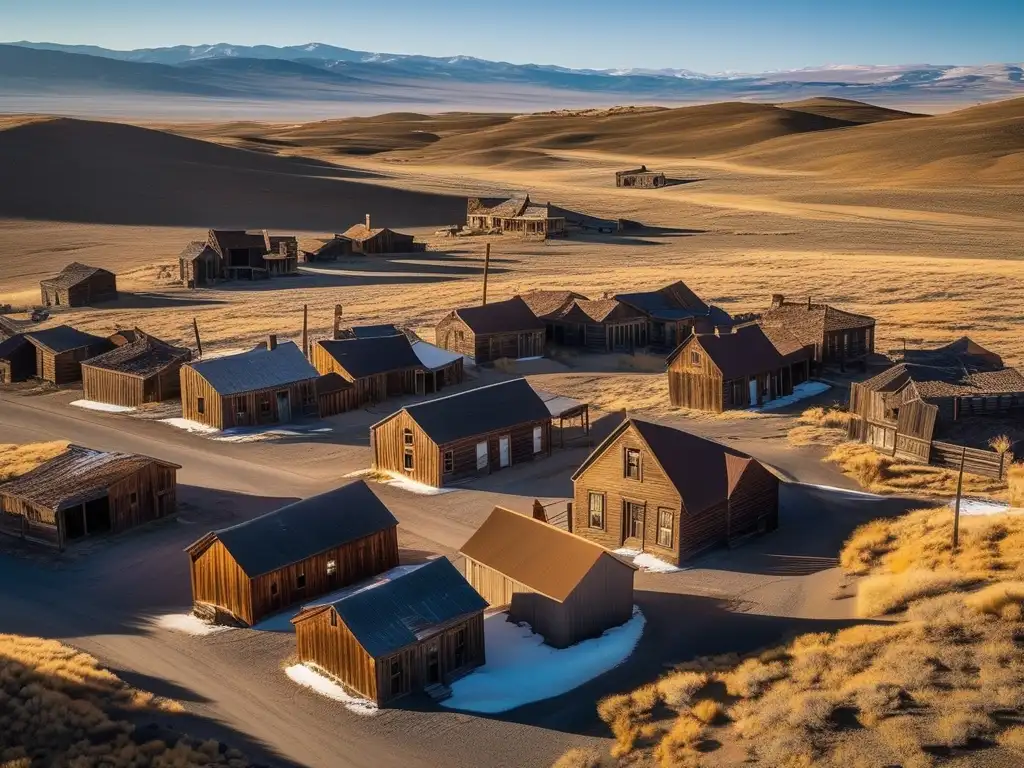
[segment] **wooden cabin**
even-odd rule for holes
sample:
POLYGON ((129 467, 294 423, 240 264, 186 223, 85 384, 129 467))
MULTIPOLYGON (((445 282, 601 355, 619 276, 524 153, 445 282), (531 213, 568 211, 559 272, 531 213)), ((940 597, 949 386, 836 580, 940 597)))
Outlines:
POLYGON ((647 345, 647 319, 641 312, 615 299, 608 298, 592 300, 581 294, 570 291, 539 290, 526 293, 521 296, 539 320, 545 324, 547 341, 564 346, 585 348, 589 351, 601 353, 622 351, 629 352, 647 345))
POLYGON ((534 314, 520 296, 504 301, 454 310, 438 323, 435 329, 435 340, 441 348, 472 358, 477 364, 492 362, 501 358, 516 359, 545 355, 545 325, 534 314))
POLYGON ((425 373, 405 334, 317 341, 312 348, 312 361, 319 374, 337 373, 352 384, 359 404, 382 402, 388 398, 409 394, 423 394, 425 390, 425 373))
POLYGON ((667 370, 670 398, 672 406, 719 413, 725 410, 757 407, 776 399, 792 394, 794 386, 808 379, 812 351, 795 341, 786 341, 782 330, 773 331, 778 343, 790 345, 779 348, 757 323, 731 326, 723 333, 694 334, 683 342, 667 359, 667 370))
POLYGON ((335 233, 330 239, 306 241, 302 251, 304 261, 308 263, 325 262, 332 262, 353 254, 353 242, 343 235, 335 233))
POLYGON ((369 578, 398 566, 397 519, 362 480, 291 504, 270 513, 227 528, 208 533, 188 547, 194 610, 198 616, 216 622, 252 626, 267 616, 369 578))
POLYGON ((316 385, 318 374, 294 342, 277 343, 276 336, 271 335, 266 345, 247 352, 185 364, 180 367, 180 383, 183 417, 219 429, 289 422, 304 417, 318 416, 316 385))
POLYGON ((520 378, 481 387, 402 408, 371 427, 371 443, 373 451, 373 468, 377 471, 406 477, 429 486, 441 487, 457 479, 489 473, 551 454, 551 416, 547 407, 525 379, 520 378))
POLYGON ((195 288, 211 285, 219 282, 225 278, 223 262, 220 252, 211 247, 209 241, 190 241, 179 255, 179 280, 181 284, 189 288, 195 288))
POLYGON ((644 164, 639 168, 616 172, 615 176, 616 180, 616 187, 623 188, 658 188, 666 186, 666 178, 664 173, 651 171, 648 170, 644 164))
POLYGON ((318 377, 315 384, 320 416, 324 418, 340 414, 361 407, 357 398, 355 386, 337 373, 332 372, 318 377))
POLYGON ((565 218, 553 211, 550 203, 538 204, 531 201, 529 195, 505 199, 470 198, 467 203, 467 227, 471 230, 480 230, 548 238, 565 236, 567 231, 565 218))
POLYGON ((116 275, 108 270, 74 262, 65 267, 57 276, 40 281, 41 303, 47 307, 81 307, 114 300, 118 297, 116 275))
POLYGON ((867 357, 874 352, 875 334, 875 322, 873 318, 844 311, 826 304, 813 302, 810 297, 805 301, 795 302, 786 300, 782 294, 773 294, 771 308, 763 314, 759 322, 766 328, 781 327, 798 339, 801 344, 814 346, 814 363, 823 366, 837 366, 844 371, 847 364, 855 363, 866 368, 867 357))
POLYGON ((221 279, 259 279, 277 276, 298 275, 298 240, 293 236, 271 236, 267 230, 251 231, 210 229, 205 243, 217 255, 215 261, 219 266, 221 279))
POLYGON ((444 388, 461 383, 464 379, 464 370, 465 358, 459 353, 449 351, 419 339, 415 339, 410 341, 412 349, 419 361, 424 373, 423 387, 417 386, 417 393, 433 394, 440 391, 444 388))
POLYGON ((355 254, 377 254, 410 253, 417 250, 414 236, 402 233, 386 228, 372 228, 370 224, 370 216, 367 215, 364 223, 354 225, 339 236, 349 241, 351 245, 351 252, 355 254))
POLYGON ((24 475, 0 486, 0 532, 55 547, 61 551, 70 543, 85 537, 118 532, 174 514, 177 510, 176 493, 176 472, 181 466, 143 455, 98 451, 71 444, 67 451, 24 475))
POLYGON ((609 549, 626 548, 651 554, 674 565, 710 547, 726 544, 749 534, 774 530, 778 523, 779 480, 754 458, 715 442, 667 426, 628 418, 590 455, 572 477, 574 484, 574 499, 569 517, 572 532, 609 549))
POLYGON ((381 707, 413 692, 424 691, 439 700, 451 695, 448 685, 486 662, 483 620, 484 601, 448 560, 442 556, 407 573, 367 589, 357 589, 335 601, 307 607, 293 619, 300 662, 312 665, 332 676, 353 691, 381 707))
POLYGON ((713 331, 716 327, 723 328, 731 324, 732 320, 728 313, 716 306, 707 304, 680 280, 659 290, 615 295, 615 299, 638 312, 645 318, 647 326, 646 341, 648 345, 657 348, 674 349, 695 331, 700 332, 713 331))
POLYGON ((459 551, 465 558, 465 577, 492 608, 507 607, 510 621, 525 622, 551 646, 560 649, 599 635, 630 620, 633 612, 633 584, 635 567, 617 558, 598 545, 548 524, 497 506, 487 519, 459 551))
POLYGON ((25 338, 35 347, 36 377, 59 386, 81 381, 82 376, 81 362, 106 352, 114 345, 107 339, 83 332, 66 325, 50 328, 26 333, 25 338))
POLYGON ((84 394, 87 400, 128 407, 138 407, 146 403, 177 399, 180 395, 180 368, 191 359, 191 350, 174 346, 136 330, 132 335, 134 340, 116 347, 110 351, 88 359, 81 364, 84 394))
POLYGON ((9 384, 24 381, 36 375, 36 348, 24 335, 19 333, 0 341, 0 384, 9 384))

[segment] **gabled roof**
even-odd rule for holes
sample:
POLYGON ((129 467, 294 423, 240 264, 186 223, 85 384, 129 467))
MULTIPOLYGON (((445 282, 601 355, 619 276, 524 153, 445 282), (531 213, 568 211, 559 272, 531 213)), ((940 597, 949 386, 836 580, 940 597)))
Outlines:
POLYGON ((398 522, 388 508, 381 502, 363 480, 282 507, 277 510, 234 526, 214 531, 185 548, 194 558, 203 552, 214 539, 220 541, 243 571, 251 578, 274 571, 322 552, 396 526, 398 522))
POLYGON ((106 270, 76 262, 72 262, 62 269, 58 275, 52 278, 47 278, 40 281, 43 285, 67 289, 83 283, 98 273, 113 274, 106 270))
POLYGON ((467 205, 468 213, 472 215, 496 217, 501 218, 515 218, 520 216, 531 203, 530 198, 526 195, 506 199, 484 198, 470 198, 467 205))
POLYGON ((959 365, 972 370, 998 370, 1004 367, 1002 359, 999 355, 983 347, 969 337, 965 336, 953 342, 933 349, 909 349, 904 351, 902 357, 903 362, 931 365, 959 365))
POLYGON ((22 333, 30 328, 32 324, 28 321, 21 321, 10 318, 0 314, 0 339, 9 338, 14 335, 22 333))
POLYGON ((461 354, 444 349, 419 339, 411 341, 412 349, 421 365, 429 370, 439 370, 455 362, 463 357, 461 354))
POLYGON ((0 360, 7 360, 24 347, 31 344, 23 334, 15 334, 9 338, 0 340, 0 360))
POLYGON ((681 281, 678 281, 658 290, 615 295, 616 299, 627 304, 656 319, 663 320, 676 320, 708 315, 710 311, 710 307, 681 281))
POLYGON ((100 349, 106 349, 114 345, 106 339, 83 332, 65 324, 51 328, 25 333, 26 338, 35 345, 53 353, 57 354, 85 347, 96 347, 100 349))
POLYGON ((84 361, 81 365, 122 373, 145 377, 152 376, 177 363, 191 359, 191 352, 188 348, 176 347, 148 335, 142 335, 135 340, 102 354, 84 361))
POLYGON ((405 369, 420 367, 420 361, 414 352, 408 339, 403 333, 398 335, 330 340, 322 340, 316 343, 353 378, 357 379, 405 369))
POLYGON ((201 257, 205 258, 207 254, 214 254, 217 252, 204 241, 190 241, 181 252, 179 256, 179 260, 186 263, 194 261, 201 257))
POLYGON ((143 455, 113 452, 102 452, 70 444, 68 450, 26 474, 0 486, 0 495, 7 495, 53 511, 82 504, 104 496, 111 485, 154 463, 178 470, 181 466, 143 455))
POLYGON ((758 323, 762 331, 768 338, 787 362, 792 362, 807 359, 813 354, 807 343, 801 341, 798 337, 783 326, 762 325, 758 323))
POLYGON ((474 333, 482 334, 538 330, 544 330, 544 323, 536 317, 524 300, 517 296, 508 300, 454 310, 454 314, 467 324, 474 333))
POLYGON ((189 363, 220 395, 229 395, 287 385, 302 381, 316 379, 319 375, 315 368, 307 361, 302 352, 294 342, 286 341, 278 344, 277 349, 271 350, 261 347, 245 352, 207 360, 189 363))
MULTIPOLYGON (((509 428, 526 423, 550 419, 550 413, 542 400, 523 377, 469 390, 413 405, 406 406, 402 409, 416 422, 427 436, 438 446, 474 436, 509 428)), ((380 424, 397 414, 392 414, 380 424)))
POLYGON ((1004 394, 1024 394, 1024 375, 1014 368, 970 370, 959 364, 934 366, 912 363, 899 363, 864 382, 862 386, 871 391, 880 392, 895 392, 912 382, 920 398, 971 397, 1004 394))
POLYGON ((875 325, 874 318, 845 311, 823 303, 788 301, 783 300, 778 306, 773 306, 762 315, 761 324, 767 326, 783 325, 802 339, 811 337, 819 338, 826 332, 859 329, 875 325))
POLYGON ((368 228, 363 222, 352 226, 340 235, 352 241, 363 242, 372 239, 385 231, 385 228, 368 228))
POLYGON ((566 308, 577 299, 587 299, 584 295, 569 290, 533 290, 519 296, 527 305, 537 318, 548 319, 558 315, 560 311, 566 308))
MULTIPOLYGON (((441 557, 396 578, 368 586, 328 605, 338 613, 340 619, 367 653, 375 658, 389 655, 430 635, 440 626, 483 611, 487 606, 486 602, 446 558, 441 557)), ((292 622, 299 622, 308 616, 323 610, 325 606, 316 606, 297 615, 292 622)))
POLYGON ((569 321, 575 321, 601 323, 610 319, 613 314, 619 318, 624 319, 643 316, 640 312, 634 308, 615 299, 583 300, 577 300, 568 307, 562 311, 560 318, 569 321))
POLYGON ((617 559, 600 546, 551 525, 500 507, 495 507, 487 519, 460 549, 462 554, 558 602, 564 602, 601 558, 609 558, 629 569, 635 567, 617 559))
POLYGON ((783 357, 762 329, 756 323, 735 327, 721 334, 702 334, 690 337, 678 346, 666 361, 671 364, 683 350, 689 348, 694 342, 698 343, 721 372, 726 380, 759 374, 781 368, 785 362, 783 357))
POLYGON ((401 333, 397 327, 392 324, 381 324, 369 326, 353 326, 350 330, 355 337, 360 339, 387 336, 393 336, 401 333))

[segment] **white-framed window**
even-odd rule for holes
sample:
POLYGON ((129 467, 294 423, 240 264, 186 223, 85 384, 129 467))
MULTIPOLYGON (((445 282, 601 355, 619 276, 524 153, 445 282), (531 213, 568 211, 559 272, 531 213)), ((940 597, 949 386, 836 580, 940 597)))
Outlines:
POLYGON ((326 572, 328 576, 336 575, 337 570, 337 560, 328 560, 326 566, 326 572))
POLYGON ((604 493, 590 491, 588 500, 589 510, 589 528, 605 529, 605 512, 606 498, 604 493))
POLYGON ((659 508, 658 513, 658 528, 657 541, 659 546, 669 548, 673 547, 674 519, 674 511, 671 509, 659 508))
POLYGON ((403 449, 404 453, 403 460, 403 465, 405 470, 412 470, 414 467, 414 442, 413 433, 410 428, 403 429, 403 449))
POLYGON ((624 460, 624 477, 637 480, 641 480, 641 450, 637 448, 626 448, 624 460))

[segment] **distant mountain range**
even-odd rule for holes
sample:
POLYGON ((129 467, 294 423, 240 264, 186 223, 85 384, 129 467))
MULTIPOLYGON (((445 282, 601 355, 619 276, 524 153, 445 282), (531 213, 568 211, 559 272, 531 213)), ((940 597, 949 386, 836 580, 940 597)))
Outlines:
POLYGON ((558 106, 560 99, 597 105, 628 102, 688 102, 735 99, 773 101, 820 95, 903 103, 976 102, 1024 95, 1024 69, 1020 63, 973 66, 935 65, 838 65, 780 72, 704 74, 682 69, 573 69, 555 66, 496 62, 466 56, 438 57, 357 51, 319 43, 284 47, 219 44, 115 51, 94 46, 70 46, 25 41, 0 45, 0 107, 17 108, 17 96, 79 99, 95 94, 186 96, 216 99, 403 104, 429 106, 508 104, 513 109, 524 104, 558 106))

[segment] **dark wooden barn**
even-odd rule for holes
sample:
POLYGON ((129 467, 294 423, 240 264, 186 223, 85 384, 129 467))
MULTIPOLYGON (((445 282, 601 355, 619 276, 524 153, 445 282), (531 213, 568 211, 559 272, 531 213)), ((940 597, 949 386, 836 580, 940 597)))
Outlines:
POLYGON ((516 359, 545 355, 545 323, 537 318, 520 296, 504 301, 454 310, 438 323, 435 329, 435 342, 442 348, 472 358, 478 364, 492 362, 501 358, 516 359))
POLYGON ((377 336, 317 341, 312 348, 312 361, 319 374, 336 373, 353 384, 359 404, 380 402, 391 397, 425 392, 425 372, 408 339, 403 333, 387 336, 377 336))
POLYGON ((865 367, 868 356, 874 352, 875 334, 875 322, 873 318, 844 311, 822 303, 812 302, 811 298, 801 302, 787 301, 781 293, 772 296, 771 308, 763 314, 759 322, 765 327, 781 327, 797 338, 801 344, 814 346, 814 360, 817 365, 828 366, 835 365, 844 371, 847 364, 858 364, 865 367))
POLYGON ((21 477, 0 486, 0 532, 63 549, 71 542, 88 536, 119 532, 175 513, 177 509, 176 494, 176 473, 180 466, 142 455, 96 451, 72 444, 67 451, 21 477))
POLYGON ((526 622, 553 647, 564 648, 586 639, 600 636, 604 631, 629 621, 633 611, 633 584, 635 568, 593 543, 545 523, 497 506, 484 523, 459 551, 465 558, 465 577, 492 608, 507 607, 511 622, 526 622))
POLYGON ((43 305, 48 307, 53 306, 80 307, 116 300, 118 295, 115 274, 107 270, 74 262, 65 267, 57 276, 40 281, 41 299, 43 305))
POLYGON ((257 279, 298 274, 298 240, 293 236, 271 236, 267 230, 256 231, 224 230, 211 229, 208 233, 206 244, 217 256, 211 260, 219 264, 221 279, 257 279))
POLYGON ((25 337, 36 349, 36 377, 57 385, 62 385, 77 382, 82 379, 81 362, 108 351, 114 346, 108 339, 88 334, 66 325, 60 325, 52 328, 25 333, 25 337))
POLYGON ((36 347, 22 334, 16 334, 0 342, 0 384, 9 384, 26 380, 36 375, 36 347))
POLYGON ((188 288, 194 288, 211 285, 219 282, 225 278, 223 261, 220 253, 211 246, 208 241, 190 241, 179 255, 179 281, 188 288))
POLYGON ((370 217, 368 214, 364 223, 354 225, 339 236, 349 241, 352 253, 361 254, 375 254, 408 253, 418 250, 416 246, 414 236, 402 233, 386 228, 371 228, 370 223, 370 217))
POLYGON ((723 445, 673 428, 635 419, 625 420, 588 458, 574 474, 574 500, 570 515, 572 532, 609 549, 625 548, 646 552, 675 565, 706 548, 731 542, 748 534, 773 530, 778 524, 779 480, 755 459, 723 445))
MULTIPOLYGON (((670 399, 673 406, 719 413, 725 410, 756 407, 772 400, 792 394, 794 386, 808 380, 812 350, 795 342, 781 348, 755 323, 728 327, 724 333, 694 334, 683 342, 667 359, 667 371, 670 399)), ((776 330, 773 337, 782 345, 784 332, 776 330)))
POLYGON ((486 662, 483 616, 486 603, 447 559, 442 557, 370 589, 358 590, 333 602, 307 607, 292 620, 295 628, 299 660, 323 670, 360 695, 382 706, 416 691, 424 691, 440 700, 451 694, 448 685, 486 662))
POLYGON ((457 479, 491 472, 551 453, 551 415, 546 405, 525 379, 520 378, 474 389, 405 407, 372 426, 371 437, 374 470, 404 476, 429 486, 440 487, 457 479))
POLYGON ((673 350, 695 331, 700 332, 712 331, 717 327, 724 328, 732 323, 732 318, 723 309, 706 303, 701 299, 680 280, 658 290, 615 295, 615 299, 639 312, 647 322, 646 343, 651 347, 673 350))
POLYGON ((238 623, 251 626, 267 616, 377 575, 398 565, 397 519, 362 480, 304 500, 237 525, 208 533, 188 547, 194 608, 198 616, 220 623, 238 623))
POLYGON ((644 164, 640 168, 616 172, 616 187, 635 188, 659 188, 666 186, 666 178, 664 173, 659 172, 649 171, 644 164))
POLYGON ((641 312, 615 299, 607 298, 592 300, 581 294, 569 291, 537 290, 521 296, 534 313, 546 326, 546 337, 548 341, 558 345, 583 348, 593 352, 606 352, 629 351, 647 346, 647 319, 641 312))
POLYGON ((180 368, 182 412, 185 418, 220 429, 288 422, 304 417, 318 415, 316 384, 318 373, 293 342, 277 343, 276 336, 271 335, 265 347, 261 346, 247 352, 186 364, 180 368))
POLYGON ((88 400, 128 407, 138 407, 144 404, 179 398, 180 392, 180 368, 192 358, 190 349, 171 345, 137 330, 132 335, 134 340, 116 347, 112 350, 87 360, 81 364, 84 395, 88 400))

